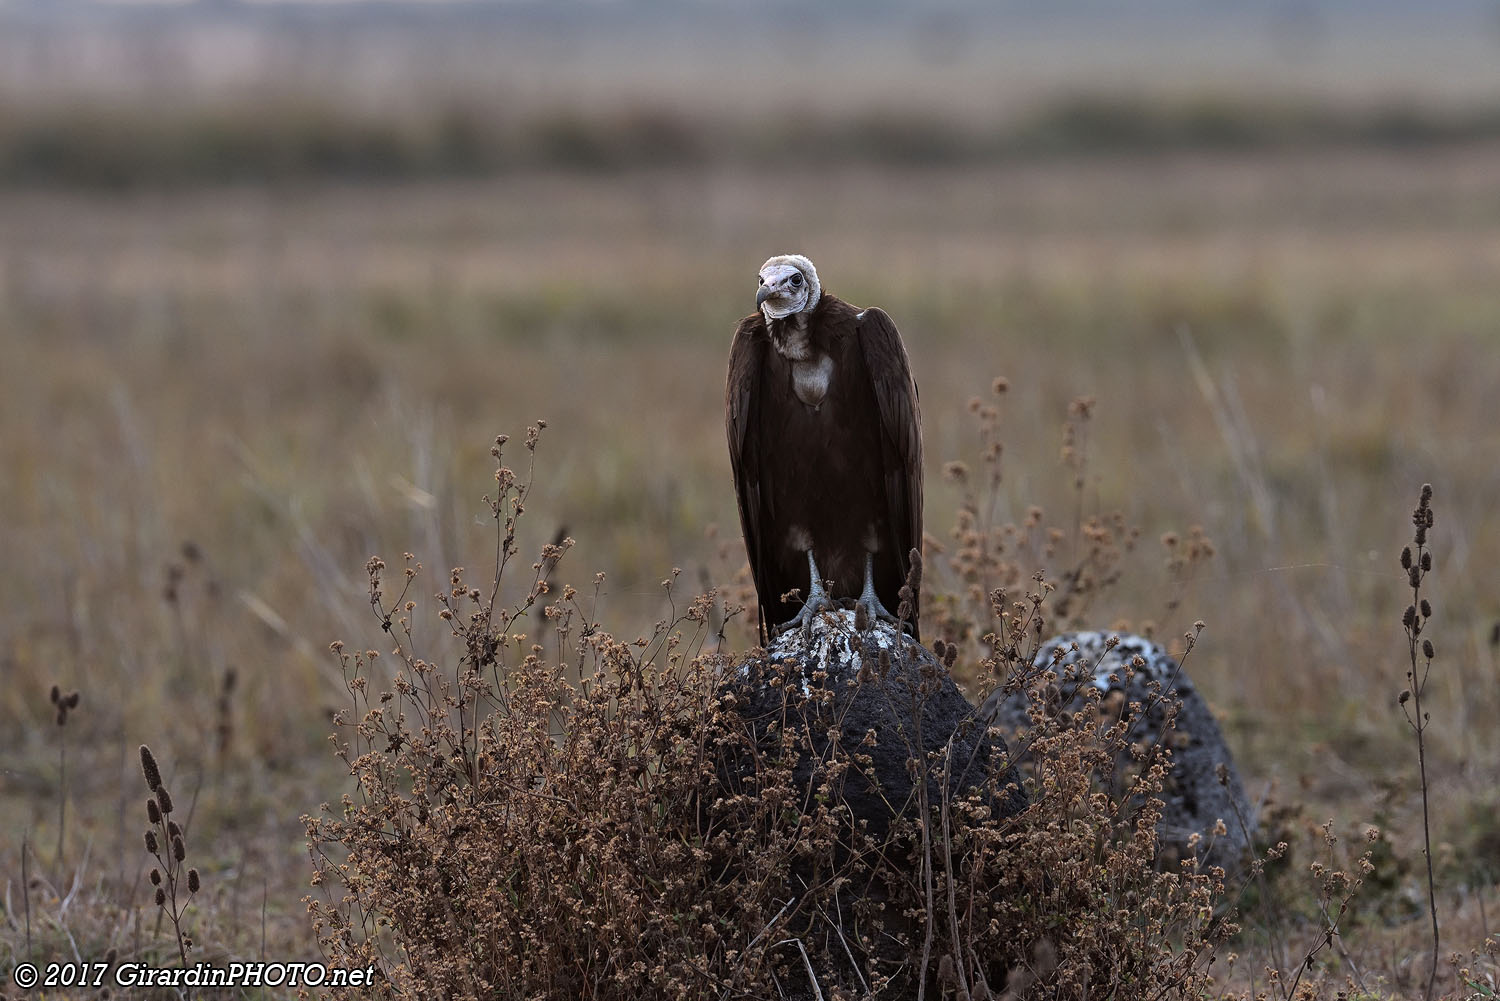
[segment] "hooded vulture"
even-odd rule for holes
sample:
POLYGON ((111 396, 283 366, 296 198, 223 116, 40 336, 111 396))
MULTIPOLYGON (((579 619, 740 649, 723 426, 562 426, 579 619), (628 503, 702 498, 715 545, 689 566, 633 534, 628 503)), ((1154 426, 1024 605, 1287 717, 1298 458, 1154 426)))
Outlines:
MULTIPOLYGON (((889 316, 879 308, 860 309, 822 291, 813 262, 798 254, 771 257, 760 270, 756 312, 740 321, 731 347, 726 394, 726 431, 744 539, 757 593, 762 640, 789 627, 810 624, 817 612, 851 598, 872 616, 896 623, 892 610, 902 610, 901 591, 922 538, 922 448, 918 396, 903 341, 889 316)), ((912 592, 901 623, 918 639, 918 595, 912 592)))

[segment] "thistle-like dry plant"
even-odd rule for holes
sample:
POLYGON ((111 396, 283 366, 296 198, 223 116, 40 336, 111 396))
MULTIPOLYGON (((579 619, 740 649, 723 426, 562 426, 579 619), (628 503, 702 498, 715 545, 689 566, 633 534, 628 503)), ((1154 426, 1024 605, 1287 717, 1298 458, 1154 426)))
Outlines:
POLYGON ((1432 849, 1429 792, 1425 736, 1431 717, 1421 706, 1435 653, 1431 640, 1422 636, 1433 615, 1432 603, 1422 595, 1422 587, 1432 568, 1432 557, 1426 533, 1435 525, 1431 503, 1434 488, 1425 483, 1420 492, 1418 504, 1412 513, 1413 533, 1412 546, 1404 547, 1400 559, 1412 593, 1411 602, 1403 613, 1402 622, 1407 641, 1408 667, 1406 674, 1407 686, 1401 693, 1398 700, 1406 721, 1413 733, 1417 749, 1423 825, 1423 851, 1426 863, 1428 899, 1431 923, 1432 951, 1430 968, 1424 998, 1431 999, 1438 969, 1440 938, 1432 849))
POLYGON ((66 821, 66 810, 69 793, 67 766, 67 724, 70 713, 78 707, 81 697, 77 690, 65 694, 55 683, 50 690, 50 701, 55 711, 58 740, 58 826, 55 865, 59 875, 65 870, 64 854, 67 828, 66 821))
POLYGON ((148 826, 144 835, 145 849, 158 863, 150 871, 149 877, 153 890, 153 901, 159 912, 171 924, 181 961, 186 967, 188 951, 193 947, 193 938, 185 931, 184 922, 191 899, 201 888, 201 878, 198 869, 186 866, 185 831, 173 817, 175 803, 163 779, 155 757, 147 745, 141 744, 139 754, 143 775, 150 794, 145 803, 148 826))
MULTIPOLYGON (((495 443, 497 495, 485 500, 497 534, 490 578, 477 586, 458 568, 431 602, 418 601, 424 570, 412 555, 393 576, 380 558, 367 564, 373 624, 386 649, 333 647, 350 699, 332 742, 355 784, 345 797, 306 822, 316 893, 306 899, 323 952, 331 961, 379 967, 389 997, 536 998, 966 997, 971 998, 1197 997, 1210 988, 1214 946, 1236 927, 1218 908, 1226 876, 1193 860, 1159 871, 1155 828, 1171 751, 1134 745, 1128 717, 1037 709, 1028 808, 1011 818, 995 814, 993 788, 929 797, 878 835, 854 822, 837 794, 843 776, 870 766, 866 741, 898 739, 890 734, 833 735, 818 742, 791 724, 804 702, 832 698, 829 689, 789 683, 786 665, 760 664, 757 683, 781 694, 769 724, 741 716, 739 665, 702 647, 719 615, 717 591, 678 600, 675 571, 662 582, 669 611, 647 633, 618 635, 600 625, 589 593, 556 581, 568 542, 545 546, 514 589, 518 530, 534 473, 518 475, 505 464, 503 437, 495 443), (431 653, 416 642, 419 615, 446 623, 450 651, 431 653), (1112 787, 1098 778, 1123 759, 1137 766, 1112 787)), ((1044 683, 1051 666, 1030 664, 1051 587, 1038 581, 1023 602, 985 596, 985 620, 956 627, 991 650, 988 670, 1013 684, 1044 683)), ((914 750, 907 759, 913 776, 941 778, 956 763, 914 750)), ((936 664, 953 669, 961 646, 944 640, 936 664)), ((535 426, 524 440, 531 468, 542 428, 535 426)))

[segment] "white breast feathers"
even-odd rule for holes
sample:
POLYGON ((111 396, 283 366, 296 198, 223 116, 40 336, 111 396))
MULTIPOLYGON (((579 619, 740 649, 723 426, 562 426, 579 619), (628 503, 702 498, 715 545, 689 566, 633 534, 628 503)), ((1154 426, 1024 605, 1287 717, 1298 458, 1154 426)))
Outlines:
POLYGON ((832 377, 834 367, 832 359, 826 355, 819 355, 816 360, 794 362, 792 368, 794 393, 803 403, 816 409, 821 405, 828 392, 832 377))

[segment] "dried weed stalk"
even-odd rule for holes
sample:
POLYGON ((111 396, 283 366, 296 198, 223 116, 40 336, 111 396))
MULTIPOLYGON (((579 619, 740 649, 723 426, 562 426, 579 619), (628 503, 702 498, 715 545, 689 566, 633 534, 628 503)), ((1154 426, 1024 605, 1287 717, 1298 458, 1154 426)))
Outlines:
POLYGON ((1422 806, 1424 855, 1426 862, 1429 907, 1431 921, 1432 951, 1429 975, 1424 995, 1430 1001, 1434 987, 1439 961, 1439 933, 1429 813, 1429 786, 1427 772, 1425 736, 1431 717, 1421 706, 1435 652, 1431 639, 1419 639, 1431 620, 1432 608, 1430 601, 1422 596, 1422 586, 1432 568, 1432 556, 1428 546, 1427 533, 1435 524, 1431 503, 1433 487, 1424 483, 1412 517, 1414 527, 1413 544, 1402 549, 1401 564, 1408 577, 1412 598, 1403 615, 1402 623, 1407 640, 1408 655, 1407 686, 1400 694, 1398 701, 1406 720, 1414 735, 1417 748, 1422 806))
POLYGON ((77 690, 65 694, 55 683, 50 690, 50 701, 55 711, 55 720, 58 730, 58 827, 55 863, 60 878, 64 870, 64 854, 66 838, 66 809, 69 793, 67 766, 67 724, 70 713, 78 707, 81 697, 77 690))
POLYGON ((147 745, 141 744, 139 754, 144 778, 150 794, 145 803, 148 826, 144 835, 145 849, 158 863, 149 873, 155 904, 161 915, 170 921, 182 963, 187 966, 187 955, 194 941, 184 930, 186 911, 191 899, 202 888, 198 869, 186 866, 185 830, 172 817, 175 805, 153 754, 147 745))

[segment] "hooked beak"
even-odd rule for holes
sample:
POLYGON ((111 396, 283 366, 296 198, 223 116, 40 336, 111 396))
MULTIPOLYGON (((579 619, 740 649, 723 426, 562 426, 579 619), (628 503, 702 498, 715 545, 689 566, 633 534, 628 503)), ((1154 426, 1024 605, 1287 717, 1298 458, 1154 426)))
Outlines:
POLYGON ((758 309, 767 298, 771 297, 774 293, 772 288, 768 285, 761 285, 758 290, 756 297, 756 305, 758 309))

